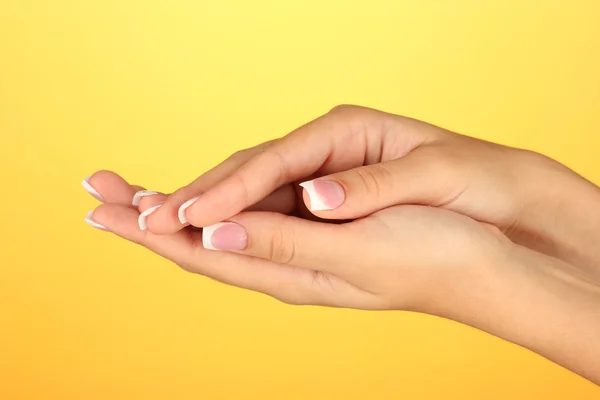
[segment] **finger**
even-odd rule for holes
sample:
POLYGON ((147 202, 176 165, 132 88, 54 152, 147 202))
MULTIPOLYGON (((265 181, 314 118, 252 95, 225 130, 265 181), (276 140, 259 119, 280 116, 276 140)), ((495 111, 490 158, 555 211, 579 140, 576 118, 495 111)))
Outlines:
POLYGON ((414 124, 428 125, 414 121, 407 123, 404 118, 368 109, 353 107, 330 113, 300 128, 274 143, 248 161, 230 176, 220 182, 197 198, 192 198, 182 206, 185 218, 194 226, 207 226, 231 217, 262 199, 284 184, 315 175, 332 173, 379 161, 386 156, 382 152, 385 128, 393 123, 403 125, 406 132, 390 146, 394 149, 394 157, 402 156, 431 137, 430 131, 406 126, 414 124))
POLYGON ((434 151, 426 147, 422 147, 402 158, 388 162, 358 167, 350 170, 321 177, 315 180, 299 184, 304 188, 303 199, 308 209, 315 215, 324 219, 351 219, 360 218, 394 205, 409 204, 420 204, 434 206, 446 205, 465 191, 464 180, 456 172, 456 168, 446 162, 434 151))
POLYGON ((148 228, 148 218, 162 206, 168 197, 169 196, 161 193, 153 192, 150 196, 146 193, 143 197, 139 198, 139 204, 138 209, 139 213, 138 220, 138 226, 141 231, 146 231, 148 228))
MULTIPOLYGON (((291 213, 296 207, 297 197, 292 185, 287 185, 279 189, 263 200, 256 204, 248 208, 248 211, 268 211, 285 214, 291 213)), ((141 230, 147 230, 150 218, 155 218, 155 214, 159 209, 163 207, 169 196, 161 193, 152 192, 152 195, 146 195, 140 199, 140 203, 138 208, 140 215, 138 222, 141 230)), ((178 231, 185 227, 180 225, 178 231)))
POLYGON ((205 248, 212 250, 225 250, 258 257, 282 264, 331 273, 344 278, 348 270, 344 268, 350 251, 356 243, 356 237, 349 236, 342 225, 331 224, 308 221, 298 218, 270 212, 243 212, 233 217, 226 222, 219 223, 203 228, 203 244, 205 248))
POLYGON ((157 205, 162 204, 168 199, 169 195, 160 193, 155 193, 157 194, 142 197, 139 202, 138 209, 140 213, 144 213, 147 210, 157 205))
POLYGON ((131 185, 117 174, 111 171, 101 170, 86 178, 82 183, 85 190, 100 201, 107 203, 126 204, 131 205, 132 199, 135 193, 143 188, 131 185))
POLYGON ((144 198, 150 197, 158 195, 165 197, 169 197, 168 196, 160 192, 142 189, 143 190, 138 190, 134 195, 132 199, 131 204, 135 207, 139 207, 141 203, 144 198))
POLYGON ((139 230, 137 224, 138 213, 133 209, 122 205, 106 204, 98 207, 90 217, 94 222, 123 238, 141 245, 181 266, 185 270, 203 275, 224 283, 251 290, 261 292, 291 304, 350 305, 374 308, 378 302, 369 295, 335 277, 326 277, 329 287, 316 280, 314 271, 310 271, 288 265, 279 265, 262 259, 224 252, 214 252, 206 250, 199 244, 200 238, 199 233, 183 231, 170 235, 155 235, 148 231, 139 230))
MULTIPOLYGON (((152 232, 156 234, 169 234, 181 230, 190 224, 181 222, 175 210, 180 201, 171 200, 173 196, 181 197, 178 191, 171 196, 156 196, 159 194, 149 196, 150 201, 143 199, 140 204, 140 211, 144 211, 149 208, 149 204, 156 205, 160 203, 164 203, 150 213, 147 217, 146 227, 152 232), (166 207, 171 208, 166 212, 161 211, 166 207)), ((295 190, 292 185, 285 185, 276 190, 267 197, 255 204, 249 206, 247 210, 252 211, 270 211, 284 214, 288 214, 296 210, 298 198, 295 190)))
POLYGON ((157 234, 167 234, 176 232, 188 224, 179 218, 179 210, 184 203, 198 196, 216 184, 230 175, 246 162, 265 148, 269 146, 272 142, 266 142, 260 145, 234 153, 224 161, 215 167, 205 173, 188 185, 179 189, 169 196, 161 208, 154 213, 152 217, 148 222, 149 230, 157 234))

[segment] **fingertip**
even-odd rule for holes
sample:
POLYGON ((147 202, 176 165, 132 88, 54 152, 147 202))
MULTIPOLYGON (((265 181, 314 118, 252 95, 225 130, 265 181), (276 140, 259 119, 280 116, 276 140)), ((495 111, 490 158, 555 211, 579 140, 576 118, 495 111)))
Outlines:
POLYGON ((90 181, 91 181, 92 176, 87 176, 81 183, 83 187, 88 193, 99 201, 104 201, 104 200, 101 194, 95 189, 93 185, 90 181))
POLYGON ((95 221, 94 216, 94 211, 89 211, 86 216, 84 220, 87 224, 91 226, 100 230, 107 231, 109 231, 109 229, 95 221))
POLYGON ((102 204, 95 208, 92 212, 94 221, 105 226, 108 226, 114 224, 114 221, 117 220, 119 214, 119 210, 121 206, 113 204, 102 204))
POLYGON ((139 213, 143 212, 149 208, 154 206, 158 204, 162 204, 165 205, 168 199, 168 195, 162 194, 155 194, 157 195, 152 195, 140 198, 140 203, 138 207, 139 213))
POLYGON ((313 212, 317 211, 326 210, 326 208, 316 192, 314 186, 314 181, 307 181, 299 184, 299 186, 303 188, 302 195, 303 193, 303 200, 305 205, 309 211, 313 212))
POLYGON ((193 210, 196 208, 192 206, 199 200, 200 196, 196 196, 184 202, 178 209, 177 213, 179 222, 183 225, 188 224, 190 221, 188 214, 193 215, 193 210))
MULTIPOLYGON (((135 193, 132 199, 132 205, 135 206, 140 206, 142 201, 143 200, 147 198, 151 201, 156 199, 151 199, 154 197, 161 194, 159 192, 148 190, 140 190, 135 193)), ((148 201, 144 202, 148 204, 148 201)))
POLYGON ((144 231, 148 229, 148 224, 147 220, 149 216, 158 210, 163 204, 159 203, 147 209, 139 215, 138 220, 138 225, 140 229, 140 230, 144 231))
POLYGON ((200 195, 190 198, 182 204, 177 211, 179 222, 185 224, 189 224, 199 228, 217 223, 239 213, 254 203, 248 201, 245 186, 236 178, 229 177, 214 187, 200 195))
POLYGON ((120 236, 133 241, 139 242, 143 239, 144 234, 139 228, 137 222, 139 214, 135 209, 124 205, 116 204, 102 204, 93 211, 93 221, 103 226, 108 230, 120 236))
POLYGON ((299 185, 304 188, 303 195, 303 199, 307 207, 311 212, 328 211, 335 210, 343 204, 345 200, 345 192, 342 186, 338 182, 322 179, 318 179, 300 183, 299 185))
POLYGON ((116 173, 112 171, 108 170, 99 170, 95 172, 89 177, 96 179, 102 179, 108 177, 113 177, 115 176, 120 178, 120 176, 116 173))
MULTIPOLYGON (((143 213, 159 205, 159 207, 152 211, 146 218, 146 229, 156 235, 167 235, 175 233, 181 230, 187 226, 181 224, 177 216, 177 209, 167 200, 160 200, 160 196, 156 195, 145 199, 141 202, 145 209, 144 209, 143 213), (154 199, 155 196, 158 199, 154 199)), ((141 206, 139 210, 143 210, 141 206)))
POLYGON ((101 170, 94 173, 82 181, 82 185, 85 190, 100 201, 108 203, 114 203, 130 205, 133 196, 135 192, 133 188, 129 185, 127 181, 117 174, 111 171, 105 170, 101 170))

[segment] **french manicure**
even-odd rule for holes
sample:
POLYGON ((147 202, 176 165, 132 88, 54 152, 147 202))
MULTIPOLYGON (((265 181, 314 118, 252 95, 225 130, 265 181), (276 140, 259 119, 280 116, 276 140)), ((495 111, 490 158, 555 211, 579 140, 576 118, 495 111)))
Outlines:
POLYGON ((82 185, 87 192, 98 200, 103 202, 103 199, 101 195, 97 192, 89 182, 91 176, 87 176, 82 182, 82 185))
POLYGON ((182 205, 180 207, 178 211, 178 218, 182 224, 187 224, 189 221, 186 216, 185 213, 186 209, 188 208, 196 202, 200 197, 201 196, 197 196, 187 201, 182 205))
POLYGON ((162 203, 149 208, 140 214, 138 218, 138 222, 139 228, 143 231, 147 230, 148 229, 147 224, 147 217, 154 212, 163 205, 162 203))
POLYGON ((242 250, 246 248, 248 243, 248 237, 244 228, 239 224, 231 222, 222 222, 203 228, 202 240, 204 248, 211 250, 242 250))
POLYGON ((105 231, 109 231, 106 227, 100 224, 99 224, 93 220, 93 211, 89 211, 87 214, 86 218, 84 220, 85 222, 95 228, 105 231))
POLYGON ((134 206, 139 206, 140 202, 143 197, 159 194, 159 192, 146 190, 142 190, 135 193, 133 197, 132 204, 134 206))
POLYGON ((308 181, 298 184, 307 191, 309 197, 310 205, 309 207, 311 211, 321 211, 332 210, 342 205, 345 199, 345 192, 342 186, 338 182, 323 180, 311 180, 313 181, 308 181))

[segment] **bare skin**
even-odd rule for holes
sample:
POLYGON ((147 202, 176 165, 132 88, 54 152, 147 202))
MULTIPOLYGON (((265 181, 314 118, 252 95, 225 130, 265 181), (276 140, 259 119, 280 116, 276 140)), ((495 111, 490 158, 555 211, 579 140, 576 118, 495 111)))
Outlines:
POLYGON ((563 166, 540 155, 473 139, 415 120, 357 107, 342 106, 282 138, 238 153, 187 186, 170 195, 152 193, 140 199, 139 206, 130 205, 138 189, 113 173, 100 170, 88 182, 105 202, 93 212, 92 220, 118 235, 142 245, 189 270, 229 284, 265 293, 285 302, 365 309, 413 310, 457 320, 522 345, 600 384, 600 306, 600 189, 563 166), (297 182, 316 179, 327 182, 321 194, 301 189, 297 182), (315 196, 321 196, 325 207, 315 207, 315 196), (143 216, 145 230, 140 230, 140 212, 143 216))

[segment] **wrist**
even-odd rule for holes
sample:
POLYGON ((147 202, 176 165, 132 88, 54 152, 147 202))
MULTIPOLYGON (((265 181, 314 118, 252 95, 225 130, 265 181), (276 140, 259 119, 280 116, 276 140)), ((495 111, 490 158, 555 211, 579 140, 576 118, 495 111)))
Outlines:
POLYGON ((516 167, 523 172, 520 189, 521 207, 514 219, 516 223, 511 237, 515 242, 537 251, 579 266, 595 269, 600 278, 600 247, 597 239, 600 235, 600 188, 593 184, 558 162, 540 154, 522 150, 516 167))
POLYGON ((471 283, 472 291, 464 295, 455 308, 454 319, 529 349, 600 384, 600 366, 597 362, 600 357, 600 343, 597 339, 600 335, 600 286, 591 279, 586 271, 550 257, 517 245, 507 248, 506 258, 481 270, 476 283, 471 283))

